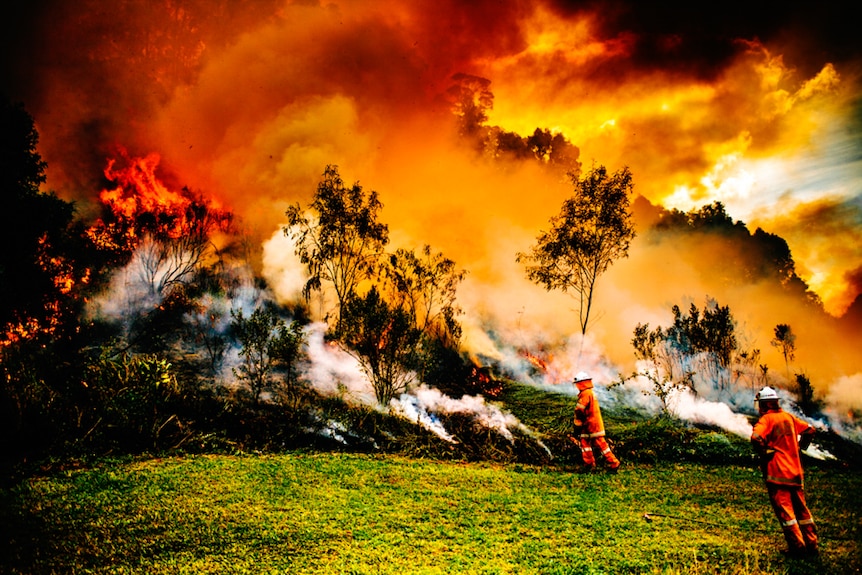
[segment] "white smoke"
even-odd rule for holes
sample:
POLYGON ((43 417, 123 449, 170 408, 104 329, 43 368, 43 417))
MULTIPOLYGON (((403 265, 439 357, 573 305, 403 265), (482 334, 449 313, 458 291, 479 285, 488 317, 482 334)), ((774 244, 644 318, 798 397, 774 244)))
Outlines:
POLYGON ((448 433, 437 415, 431 411, 420 399, 417 395, 403 394, 399 398, 391 400, 390 408, 393 413, 402 417, 434 433, 441 438, 450 443, 457 443, 455 437, 448 433))
MULTIPOLYGON (((535 438, 534 434, 512 414, 504 411, 497 406, 487 403, 484 397, 480 396, 463 395, 460 399, 450 397, 435 388, 421 385, 416 389, 393 399, 390 404, 391 411, 431 431, 450 443, 457 443, 457 439, 447 432, 440 419, 439 415, 464 414, 483 427, 496 432, 512 443, 516 440, 511 431, 516 429, 535 438)), ((539 444, 550 454, 549 450, 538 440, 539 444)))
POLYGON ((862 421, 859 420, 862 413, 862 372, 853 375, 841 377, 831 385, 825 399, 827 407, 824 411, 833 430, 840 435, 862 445, 862 421))
POLYGON ((304 267, 295 252, 295 243, 280 228, 267 240, 262 243, 263 252, 262 259, 263 268, 261 273, 271 288, 277 300, 283 302, 300 301, 302 290, 308 278, 304 267))
MULTIPOLYGON (((622 376, 593 338, 576 334, 561 341, 549 342, 541 330, 526 329, 521 325, 502 327, 494 318, 466 319, 465 324, 472 326, 472 341, 481 343, 482 354, 503 376, 547 390, 574 396, 578 392, 572 384, 575 372, 586 371, 593 377, 596 393, 603 406, 633 408, 647 414, 656 414, 664 407, 652 390, 652 383, 643 376, 628 379, 621 386, 622 376)), ((233 286, 225 297, 206 294, 198 300, 199 308, 186 319, 212 334, 227 338, 232 311, 241 310, 247 315, 262 304, 298 300, 305 278, 303 267, 295 256, 293 242, 279 230, 264 245, 264 267, 272 291, 259 289, 248 266, 241 264, 227 270, 233 286)), ((456 441, 441 422, 441 414, 469 414, 476 422, 513 442, 512 429, 533 435, 516 417, 487 402, 480 396, 449 397, 438 390, 422 385, 403 394, 385 408, 431 431, 448 442, 456 441)), ((319 321, 305 326, 307 362, 301 375, 320 394, 341 397, 347 401, 379 408, 372 386, 355 357, 325 340, 327 325, 319 321)), ((747 415, 753 413, 753 390, 733 385, 720 387, 702 377, 696 381, 697 395, 686 389, 675 391, 667 400, 667 408, 680 419, 697 424, 714 426, 743 437, 750 436, 751 428, 747 415)), ((115 272, 107 289, 89 302, 87 316, 121 323, 128 329, 131 320, 159 305, 162 296, 154 286, 154 276, 146 273, 145 253, 137 252, 127 266, 115 272)), ((827 427, 854 441, 862 443, 862 433, 854 417, 862 407, 862 373, 835 381, 826 399, 829 423, 813 422, 822 429, 827 427)), ((233 372, 241 361, 239 344, 234 342, 225 350, 217 380, 219 385, 234 387, 240 385, 233 372)), ((808 453, 813 457, 828 458, 832 455, 813 444, 808 453)), ((793 405, 791 397, 783 391, 785 403, 793 405)), ((330 425, 333 440, 341 432, 330 425)))
POLYGON ((714 426, 747 438, 751 436, 752 428, 747 416, 733 411, 727 403, 707 400, 697 396, 688 388, 672 390, 669 400, 669 407, 672 413, 683 420, 698 424, 714 426))
POLYGON ((314 389, 324 395, 341 397, 348 401, 374 406, 376 402, 372 384, 363 372, 357 359, 346 352, 337 345, 325 342, 327 324, 318 322, 310 324, 305 328, 306 342, 309 364, 306 370, 302 375, 314 389))
POLYGON ((156 292, 150 283, 145 281, 141 268, 140 260, 136 255, 126 266, 117 270, 112 274, 107 288, 88 301, 85 311, 85 318, 89 320, 98 319, 117 322, 127 327, 129 322, 140 312, 154 308, 161 300, 161 294, 156 292))

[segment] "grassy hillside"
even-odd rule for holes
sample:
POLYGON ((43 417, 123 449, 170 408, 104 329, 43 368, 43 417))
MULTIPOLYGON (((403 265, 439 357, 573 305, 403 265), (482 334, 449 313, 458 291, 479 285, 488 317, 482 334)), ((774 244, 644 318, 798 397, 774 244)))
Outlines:
POLYGON ((91 467, 60 470, 24 481, 2 494, 2 573, 327 573, 375 574, 442 573, 579 573, 815 573, 819 575, 862 572, 862 533, 859 526, 862 477, 857 470, 813 467, 808 473, 807 488, 811 507, 819 523, 823 551, 820 558, 806 561, 785 559, 778 552, 784 543, 767 501, 759 473, 749 466, 688 463, 627 463, 619 474, 577 474, 556 467, 458 462, 356 454, 296 453, 254 456, 208 455, 103 462, 91 467))

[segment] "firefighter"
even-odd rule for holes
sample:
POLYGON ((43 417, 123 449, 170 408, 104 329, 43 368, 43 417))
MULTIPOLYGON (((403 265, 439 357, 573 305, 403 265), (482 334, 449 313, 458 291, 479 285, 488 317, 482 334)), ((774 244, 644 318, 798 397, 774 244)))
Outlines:
POLYGON ((815 431, 812 426, 780 408, 778 397, 774 389, 765 387, 754 396, 760 416, 753 429, 751 443, 761 459, 761 465, 771 505, 781 525, 788 548, 784 553, 795 557, 818 554, 818 541, 814 521, 805 501, 803 486, 803 470, 799 451, 806 449, 811 442, 815 431))
POLYGON ((595 446, 604 458, 608 468, 612 472, 616 472, 620 466, 620 462, 612 452, 605 438, 605 432, 601 413, 598 401, 593 392, 593 385, 591 376, 585 372, 579 372, 575 378, 574 383, 579 392, 577 404, 575 408, 574 424, 577 437, 586 471, 594 471, 596 467, 596 461, 593 449, 595 446))

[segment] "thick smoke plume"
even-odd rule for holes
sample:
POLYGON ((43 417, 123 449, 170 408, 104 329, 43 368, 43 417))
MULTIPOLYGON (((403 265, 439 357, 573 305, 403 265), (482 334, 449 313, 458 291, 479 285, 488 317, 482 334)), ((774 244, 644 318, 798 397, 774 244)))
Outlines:
MULTIPOLYGON (((636 324, 668 325, 671 306, 712 297, 731 308, 748 340, 779 379, 785 359, 769 344, 775 324, 790 324, 798 335, 793 371, 806 373, 832 413, 852 426, 862 408, 862 364, 860 360, 862 237, 859 103, 861 59, 855 33, 840 7, 789 5, 774 13, 752 13, 749 3, 727 2, 704 31, 702 13, 623 2, 303 2, 107 2, 58 0, 33 4, 17 18, 7 19, 3 91, 24 103, 36 120, 50 188, 76 202, 82 216, 95 214, 105 166, 121 146, 133 156, 161 155, 159 175, 172 190, 185 186, 214 198, 239 216, 259 249, 253 266, 267 279, 279 303, 296 300, 297 273, 290 248, 277 240, 287 205, 308 202, 326 165, 337 164, 344 178, 379 192, 395 248, 429 244, 470 272, 459 293, 468 350, 502 362, 514 375, 537 379, 518 357, 548 355, 558 358, 539 384, 563 385, 576 369, 590 368, 607 381, 636 368, 630 342, 636 324), (547 161, 528 160, 478 146, 452 112, 450 91, 457 73, 486 79, 493 98, 483 125, 527 137, 538 128, 561 134, 578 149, 581 165, 629 166, 642 206, 686 210, 721 200, 732 217, 787 239, 802 280, 822 299, 822 306, 806 306, 769 283, 735 275, 734 252, 717 241, 646 241, 651 209, 638 211, 638 236, 628 258, 615 263, 597 284, 594 325, 584 342, 571 340, 577 324, 574 300, 529 284, 513 255, 529 246, 572 189, 570 179, 547 161), (712 274, 693 262, 714 260, 712 274)), ((356 383, 341 373, 348 390, 356 383)))

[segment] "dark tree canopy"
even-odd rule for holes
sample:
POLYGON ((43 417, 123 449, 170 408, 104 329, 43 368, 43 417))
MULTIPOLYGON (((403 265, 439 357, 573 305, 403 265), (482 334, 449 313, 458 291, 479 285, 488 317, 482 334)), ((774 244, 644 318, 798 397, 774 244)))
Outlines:
POLYGON ((5 340, 11 327, 30 332, 45 329, 58 312, 57 300, 67 288, 66 277, 71 278, 71 271, 62 250, 74 213, 74 206, 60 199, 52 193, 42 193, 39 188, 45 181, 46 164, 37 151, 38 135, 32 118, 21 104, 13 104, 4 100, 0 105, 0 190, 2 200, 0 215, 0 326, 0 333, 5 340))
MULTIPOLYGON (((776 282, 786 291, 797 294, 807 303, 817 306, 823 305, 819 298, 796 272, 794 260, 787 242, 781 237, 758 228, 752 234, 743 222, 732 219, 721 202, 717 201, 686 213, 676 209, 661 211, 656 222, 648 234, 653 240, 682 235, 697 235, 699 240, 706 238, 716 238, 721 240, 722 249, 727 250, 726 257, 734 259, 733 274, 723 279, 729 282, 743 281, 756 282, 766 279, 776 282)), ((692 264, 709 273, 722 266, 715 266, 716 259, 726 256, 714 253, 712 258, 704 258, 698 253, 693 258, 692 264)), ((691 238, 681 238, 681 245, 691 244, 691 238)))
POLYGON ((580 150, 561 133, 553 133, 547 129, 536 128, 530 136, 524 136, 497 126, 487 125, 489 113, 493 108, 494 94, 490 89, 490 80, 469 74, 457 73, 452 76, 452 84, 445 93, 457 122, 459 135, 482 156, 491 160, 514 161, 535 161, 563 172, 577 173, 581 168, 579 160, 580 150))
POLYGON ((349 353, 355 357, 371 382, 376 398, 381 405, 386 405, 414 381, 415 375, 411 369, 417 363, 417 352, 422 332, 414 326, 414 321, 407 310, 390 306, 373 286, 365 295, 352 297, 346 303, 343 313, 343 321, 338 335, 349 353))

